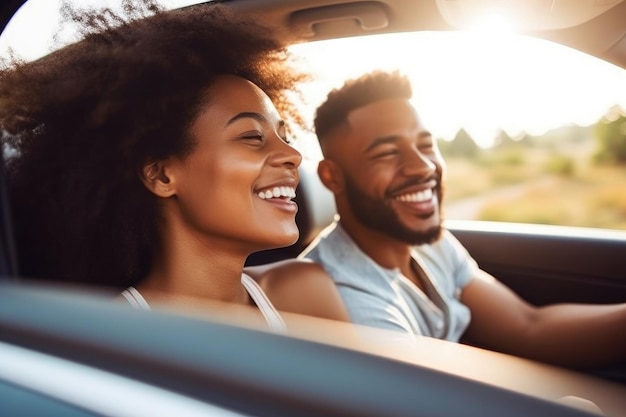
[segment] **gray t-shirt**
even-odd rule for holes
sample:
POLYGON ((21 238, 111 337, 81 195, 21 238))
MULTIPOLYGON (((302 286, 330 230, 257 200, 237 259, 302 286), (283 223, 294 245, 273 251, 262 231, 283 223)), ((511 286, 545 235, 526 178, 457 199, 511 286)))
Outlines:
POLYGON ((315 261, 322 265, 335 282, 352 321, 356 324, 382 328, 454 341, 458 341, 470 322, 470 310, 458 300, 462 289, 472 278, 479 267, 467 251, 449 231, 444 230, 442 238, 433 244, 413 247, 413 258, 426 275, 424 284, 426 293, 396 269, 383 268, 362 252, 338 223, 334 223, 321 233, 315 242, 300 255, 315 261))

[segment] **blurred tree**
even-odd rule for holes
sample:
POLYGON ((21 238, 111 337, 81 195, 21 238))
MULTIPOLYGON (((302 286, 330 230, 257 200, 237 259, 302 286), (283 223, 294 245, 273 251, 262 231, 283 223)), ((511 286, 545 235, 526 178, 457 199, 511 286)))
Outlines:
POLYGON ((594 157, 597 163, 609 163, 626 164, 626 112, 620 106, 614 106, 596 125, 594 131, 598 146, 598 148, 594 157))
POLYGON ((493 148, 507 148, 516 145, 516 143, 507 132, 503 130, 499 130, 494 140, 494 143, 493 148))
POLYGON ((533 146, 533 137, 525 133, 521 133, 514 138, 509 135, 505 130, 499 130, 494 139, 494 143, 493 148, 495 149, 516 148, 529 147, 533 146))
POLYGON ((529 141, 537 146, 550 149, 558 149, 564 146, 568 147, 572 144, 577 144, 584 143, 592 139, 594 135, 593 130, 595 126, 580 126, 573 124, 569 124, 549 130, 540 135, 529 137, 529 141))
POLYGON ((461 156, 468 157, 472 158, 476 156, 480 149, 476 143, 465 129, 460 129, 457 133, 453 140, 447 144, 445 151, 444 156, 461 156))

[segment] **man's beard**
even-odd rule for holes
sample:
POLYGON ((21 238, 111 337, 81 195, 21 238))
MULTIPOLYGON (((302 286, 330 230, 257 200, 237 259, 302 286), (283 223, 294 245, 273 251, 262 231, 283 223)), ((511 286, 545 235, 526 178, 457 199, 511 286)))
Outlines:
MULTIPOLYGON (((361 224, 367 227, 394 239, 399 240, 411 245, 420 245, 433 243, 441 237, 442 229, 441 220, 438 225, 424 231, 414 231, 403 225, 395 211, 383 200, 370 197, 360 189, 348 174, 344 172, 346 196, 352 211, 361 224)), ((441 213, 442 184, 438 181, 437 192, 437 196, 439 200, 439 209, 441 213)))

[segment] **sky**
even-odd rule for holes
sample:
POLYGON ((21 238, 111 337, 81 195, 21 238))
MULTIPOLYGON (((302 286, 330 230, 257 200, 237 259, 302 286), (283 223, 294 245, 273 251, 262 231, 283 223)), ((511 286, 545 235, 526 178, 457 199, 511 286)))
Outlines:
MULTIPOLYGON (((614 105, 626 106, 626 70, 562 46, 504 32, 470 31, 466 32, 403 34, 356 38, 332 42, 322 41, 294 47, 295 52, 307 51, 308 68, 321 75, 323 83, 302 89, 312 106, 308 111, 311 115, 330 89, 371 69, 397 69, 409 76, 415 93, 414 103, 424 124, 438 137, 451 140, 461 127, 467 130, 478 144, 488 147, 499 129, 504 129, 511 137, 523 132, 538 134, 568 124, 588 125, 594 123, 614 105)), ((34 59, 47 53, 55 44, 55 34, 59 26, 59 0, 31 0, 17 15, 0 37, 0 55, 6 55, 9 45, 24 59, 34 59)), ((81 0, 80 4, 119 4, 119 0, 81 0)), ((57 41, 65 43, 73 34, 66 30, 56 35, 57 41)), ((166 0, 164 4, 177 5, 188 4, 193 0, 166 0)))

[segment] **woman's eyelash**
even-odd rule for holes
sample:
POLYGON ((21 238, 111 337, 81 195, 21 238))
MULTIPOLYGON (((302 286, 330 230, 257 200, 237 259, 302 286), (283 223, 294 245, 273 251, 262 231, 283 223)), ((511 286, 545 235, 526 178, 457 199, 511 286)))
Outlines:
POLYGON ((243 136, 241 136, 245 139, 253 139, 262 140, 264 139, 263 135, 259 134, 247 134, 243 136))
MULTIPOLYGON (((261 141, 265 140, 265 136, 261 133, 255 133, 251 132, 242 135, 241 138, 248 140, 257 140, 261 141)), ((283 136, 285 137, 279 137, 281 140, 287 144, 291 144, 294 142, 287 136, 283 136)))

